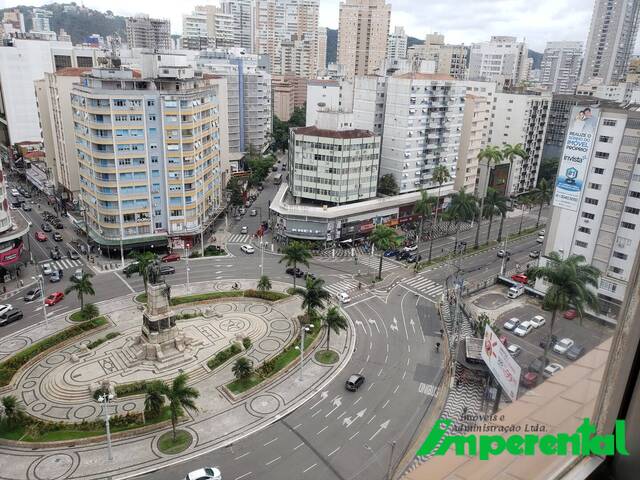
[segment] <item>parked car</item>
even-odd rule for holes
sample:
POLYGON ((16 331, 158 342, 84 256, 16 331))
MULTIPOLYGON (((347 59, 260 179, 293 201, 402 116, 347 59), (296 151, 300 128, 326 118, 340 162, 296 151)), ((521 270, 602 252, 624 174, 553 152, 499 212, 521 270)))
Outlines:
POLYGON ((245 253, 249 254, 253 254, 255 251, 254 247, 250 245, 246 244, 244 245, 242 245, 240 249, 245 253))
POLYGON ((64 229, 64 224, 59 220, 55 220, 53 223, 56 229, 64 229))
POLYGON ((507 297, 513 299, 517 298, 525 293, 524 285, 520 284, 519 284, 509 288, 507 297))
POLYGON ((316 275, 310 272, 308 272, 304 275, 305 281, 308 278, 312 279, 316 279, 316 275))
POLYGON ((568 338, 563 338, 555 344, 553 348, 554 352, 558 353, 559 354, 566 354, 569 349, 573 346, 575 342, 572 339, 568 338))
POLYGON ((80 280, 82 279, 83 275, 84 272, 83 272, 82 268, 79 268, 75 270, 73 275, 71 276, 74 278, 79 281, 80 280))
POLYGON ((556 363, 550 363, 550 364, 546 366, 543 372, 543 376, 547 378, 551 377, 564 368, 560 364, 556 363))
POLYGON ((406 259, 407 263, 415 263, 421 261, 421 255, 414 253, 413 253, 406 259))
POLYGON ((298 278, 300 278, 304 276, 305 275, 303 271, 297 267, 290 267, 286 269, 286 273, 290 275, 295 276, 298 278))
POLYGON ((544 317, 540 315, 535 315, 530 321, 531 325, 536 329, 546 324, 546 321, 544 317))
POLYGON ((58 271, 53 271, 51 275, 49 277, 49 281, 52 283, 56 283, 62 280, 62 270, 56 270, 58 271))
POLYGON ((524 387, 528 388, 532 388, 536 386, 538 381, 539 375, 538 373, 534 372, 530 371, 532 372, 527 372, 522 375, 521 383, 524 387))
POLYGON ((45 232, 50 232, 53 230, 50 224, 45 222, 41 224, 41 229, 45 232))
POLYGON ((19 320, 23 318, 23 313, 19 310, 10 310, 0 315, 0 326, 4 326, 11 323, 19 320))
POLYGON ((40 242, 44 242, 47 241, 48 237, 47 236, 44 232, 40 231, 36 231, 35 235, 35 239, 40 242))
POLYGON ((508 345, 508 339, 506 335, 502 334, 499 336, 499 340, 506 348, 508 345))
POLYGON ((570 347, 566 354, 567 358, 571 360, 576 360, 581 357, 584 353, 585 351, 585 347, 583 346, 577 345, 575 344, 571 347, 570 347))
POLYGON ((189 473, 185 478, 185 480, 222 480, 221 471, 216 467, 205 467, 189 473))
POLYGON ((411 254, 411 252, 405 251, 401 251, 396 257, 397 260, 404 260, 408 258, 411 254))
POLYGON ((21 193, 23 197, 28 198, 32 198, 32 195, 25 189, 23 189, 19 192, 21 193))
POLYGON ((575 309, 571 309, 564 312, 563 317, 566 319, 571 320, 575 319, 577 315, 577 311, 575 309))
POLYGON ((246 226, 242 226, 240 232, 242 234, 247 234, 248 232, 248 227, 246 226))
POLYGON ((389 249, 384 252, 383 256, 388 258, 397 256, 400 253, 399 250, 395 249, 389 249))
POLYGON ((244 207, 239 209, 239 213, 240 215, 244 215, 246 214, 246 210, 244 207))
POLYGON ((418 245, 416 244, 411 244, 413 245, 408 245, 404 247, 403 251, 406 252, 413 252, 417 251, 418 247, 418 245))
POLYGON ((539 342, 539 346, 544 349, 549 341, 549 348, 553 348, 556 343, 558 342, 558 338, 554 335, 550 335, 552 336, 550 338, 548 334, 539 342))
POLYGON ((162 265, 161 267, 160 265, 159 271, 160 275, 164 275, 175 274, 175 268, 172 266, 166 265, 162 265))
POLYGON ((507 251, 503 249, 499 249, 497 252, 497 257, 502 258, 506 256, 508 260, 510 257, 510 252, 507 251))
POLYGON ((42 267, 43 275, 48 276, 52 274, 54 272, 50 263, 46 263, 42 265, 42 267))
POLYGON ((29 290, 25 295, 24 294, 23 301, 28 302, 30 302, 40 298, 41 296, 41 289, 39 288, 29 290))
POLYGON ((130 275, 138 272, 139 267, 137 262, 135 262, 128 265, 123 269, 123 273, 126 275, 130 275))
POLYGON ((511 278, 512 280, 523 284, 527 284, 528 282, 528 277, 524 274, 515 274, 511 276, 511 278))
POLYGON ((357 391, 364 382, 365 381, 365 377, 360 374, 352 374, 347 380, 345 384, 346 389, 353 392, 357 391))
POLYGON ((179 254, 175 253, 169 253, 161 258, 161 262, 166 263, 170 262, 179 261, 181 257, 180 256, 179 254))
POLYGON ((62 292, 55 292, 46 297, 45 301, 45 305, 50 306, 52 306, 60 302, 64 297, 64 293, 62 292))
POLYGON ((67 252, 68 256, 69 259, 76 260, 80 258, 80 255, 75 250, 71 249, 70 248, 67 252))
POLYGON ((349 303, 351 300, 350 296, 345 292, 340 292, 337 296, 338 299, 342 304, 349 303))
POLYGON ((539 357, 535 359, 528 365, 527 370, 530 372, 534 372, 540 374, 544 369, 548 363, 548 359, 547 361, 544 357, 539 357))
POLYGON ((11 188, 11 192, 12 196, 16 197, 20 195, 20 193, 17 189, 13 188, 12 190, 11 188))
POLYGON ((522 351, 522 349, 519 345, 513 344, 511 344, 507 349, 511 356, 515 358, 515 357, 519 356, 522 351))
POLYGON ((54 241, 59 242, 63 241, 63 239, 62 235, 58 232, 54 232, 52 236, 54 241))
POLYGON ((505 330, 512 331, 520 324, 520 320, 517 318, 513 317, 506 321, 503 326, 505 330))
POLYGON ((533 259, 535 259, 539 258, 540 254, 540 251, 538 250, 534 250, 530 252, 529 253, 529 257, 533 259))
POLYGON ((13 306, 10 304, 0 304, 0 315, 1 315, 8 311, 13 309, 13 306))
POLYGON ((540 244, 544 242, 545 236, 543 235, 539 235, 537 238, 537 243, 541 243, 540 244))
POLYGON ((513 333, 518 336, 523 337, 530 333, 533 329, 534 328, 529 321, 525 321, 521 323, 514 329, 513 333))

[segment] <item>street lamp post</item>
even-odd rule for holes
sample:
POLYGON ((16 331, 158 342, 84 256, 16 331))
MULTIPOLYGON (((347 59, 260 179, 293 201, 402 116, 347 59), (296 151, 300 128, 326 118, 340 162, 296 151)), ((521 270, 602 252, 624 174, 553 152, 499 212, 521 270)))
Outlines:
POLYGON ((389 460, 389 464, 387 474, 387 480, 391 480, 392 476, 392 469, 394 452, 396 444, 396 441, 393 441, 389 442, 391 446, 391 450, 389 460))
POLYGON ((189 254, 189 249, 187 245, 186 252, 186 272, 187 290, 187 294, 191 293, 190 292, 190 279, 189 254))
POLYGON ((102 404, 104 413, 106 430, 107 441, 108 451, 108 460, 113 461, 111 442, 110 428, 108 406, 109 401, 113 399, 113 394, 107 394, 105 395, 100 395, 98 398, 98 402, 102 404))
POLYGON ((124 270, 125 265, 124 254, 123 243, 123 239, 121 234, 120 239, 120 244, 121 262, 121 266, 124 270))
POLYGON ((305 334, 306 330, 308 327, 304 325, 301 325, 301 330, 300 359, 300 367, 299 380, 302 381, 303 377, 303 368, 304 352, 304 348, 305 334))
POLYGON ((46 327, 47 331, 49 329, 48 318, 45 301, 45 286, 44 279, 42 275, 32 276, 32 280, 37 281, 40 289, 43 312, 46 327))
POLYGON ((263 238, 261 235, 260 239, 261 257, 261 262, 260 266, 261 272, 261 278, 264 274, 264 247, 263 238))

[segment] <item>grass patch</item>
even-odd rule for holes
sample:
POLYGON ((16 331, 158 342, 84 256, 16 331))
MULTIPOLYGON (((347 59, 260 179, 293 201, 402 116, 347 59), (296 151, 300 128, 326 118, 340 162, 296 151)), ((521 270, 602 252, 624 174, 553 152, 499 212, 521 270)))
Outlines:
POLYGON ((209 300, 222 298, 237 297, 242 297, 244 292, 239 290, 235 291, 230 291, 212 292, 171 298, 171 305, 173 306, 187 303, 191 303, 209 300))
POLYGON ((339 359, 339 354, 332 350, 321 350, 315 353, 314 359, 319 362, 323 364, 335 364, 339 359))
POLYGON ((91 342, 87 345, 88 349, 93 349, 97 347, 103 343, 114 338, 115 338, 120 335, 120 332, 110 332, 104 337, 98 339, 91 342))
POLYGON ((145 293, 141 293, 135 297, 135 301, 141 303, 145 303, 146 305, 147 299, 147 294, 145 293))
POLYGON ((189 432, 182 430, 178 430, 176 434, 175 442, 173 436, 173 432, 164 433, 158 440, 158 449, 165 454, 177 454, 182 452, 188 448, 191 444, 193 439, 189 432))
POLYGON ((238 379, 234 381, 227 385, 228 389, 235 394, 241 393, 257 385, 262 382, 264 378, 257 374, 253 374, 249 377, 244 379, 238 379))
POLYGON ((219 352, 212 358, 206 363, 209 369, 213 370, 221 365, 227 361, 234 356, 242 352, 242 347, 237 343, 233 343, 231 346, 219 352))
POLYGON ((103 316, 101 316, 78 324, 61 331, 41 340, 31 345, 0 363, 0 387, 8 385, 12 378, 19 368, 26 364, 30 360, 39 354, 57 345, 62 342, 77 336, 83 333, 99 327, 106 324, 108 320, 103 316))

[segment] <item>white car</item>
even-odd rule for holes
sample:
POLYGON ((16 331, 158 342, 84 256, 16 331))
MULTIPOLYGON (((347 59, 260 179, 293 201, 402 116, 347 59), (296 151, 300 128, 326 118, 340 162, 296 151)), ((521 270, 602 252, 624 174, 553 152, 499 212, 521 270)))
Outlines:
POLYGON ((17 189, 13 188, 11 191, 12 196, 17 197, 20 195, 19 191, 17 189))
POLYGON ((79 281, 82 280, 83 276, 83 271, 80 267, 79 269, 76 269, 72 277, 79 281))
POLYGON ((405 246, 404 249, 405 252, 413 252, 418 250, 418 245, 416 244, 413 245, 405 246))
POLYGON ((548 378, 554 375, 558 372, 562 370, 563 370, 563 368, 560 364, 556 363, 551 363, 545 368, 543 372, 543 376, 548 378))
POLYGON ((520 323, 519 319, 514 317, 505 322, 503 326, 506 330, 511 331, 515 329, 520 323))
POLYGON ((216 467, 207 467, 191 472, 185 477, 185 480, 222 480, 222 476, 220 470, 216 467))
POLYGON ((10 304, 0 304, 0 315, 1 315, 13 309, 12 305, 10 304))
POLYGON ((507 349, 510 355, 515 358, 515 357, 519 356, 522 350, 522 348, 518 345, 514 344, 510 344, 507 349))
POLYGON ((529 321, 525 321, 521 323, 514 329, 513 333, 518 336, 523 337, 530 333, 533 329, 534 328, 529 321))
POLYGON ((50 263, 46 263, 42 265, 42 270, 44 275, 47 276, 51 275, 53 272, 53 270, 50 263))
POLYGON ((242 245, 240 249, 244 252, 248 254, 253 254, 255 251, 254 247, 250 245, 246 244, 244 245, 242 245))
POLYGON ((543 235, 539 235, 537 239, 537 243, 541 243, 540 244, 544 242, 545 238, 545 236, 543 235))
POLYGON ((563 338, 555 344, 553 348, 554 352, 561 354, 565 354, 574 344, 575 343, 572 339, 568 338, 563 338))
POLYGON ((248 232, 248 227, 246 226, 242 226, 241 229, 240 233, 243 234, 247 234, 248 232))
POLYGON ((535 315, 529 322, 536 329, 546 324, 546 321, 544 317, 540 315, 535 315))
POLYGON ((341 303, 346 304, 344 303, 349 303, 351 300, 350 296, 345 292, 342 292, 338 294, 337 297, 341 303))

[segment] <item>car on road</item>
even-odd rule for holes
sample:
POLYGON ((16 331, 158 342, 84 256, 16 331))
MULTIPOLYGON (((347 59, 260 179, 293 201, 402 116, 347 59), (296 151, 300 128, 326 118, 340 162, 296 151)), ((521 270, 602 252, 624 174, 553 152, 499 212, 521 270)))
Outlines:
POLYGON ((258 191, 263 191, 263 185, 258 185, 257 188, 258 191))
POLYGON ((415 263, 421 261, 422 256, 416 253, 413 253, 406 259, 407 263, 415 263))
POLYGON ((32 206, 25 202, 22 206, 23 211, 27 212, 32 211, 32 206))
POLYGON ((221 471, 216 467, 205 467, 189 473, 185 478, 185 480, 222 480, 221 471))
POLYGON ((56 247, 50 250, 50 258, 53 260, 60 260, 62 257, 60 250, 56 247))
POLYGON ((556 343, 558 342, 558 338, 554 335, 550 335, 552 336, 550 338, 548 334, 547 336, 540 340, 539 345, 539 346, 544 349, 549 341, 549 348, 553 348, 556 343))
POLYGON ((62 235, 58 232, 54 232, 52 236, 54 241, 59 242, 63 241, 63 239, 62 235))
POLYGON ((543 229, 539 231, 538 234, 538 235, 543 236, 546 234, 546 230, 544 229, 543 229))
POLYGON ((72 274, 72 278, 74 278, 79 281, 82 279, 84 273, 82 269, 83 268, 79 268, 75 270, 73 276, 72 274))
POLYGON ((50 232, 53 230, 51 225, 50 224, 45 222, 41 224, 41 229, 45 232, 50 232))
POLYGON ((570 320, 571 320, 575 319, 577 315, 577 311, 574 309, 570 309, 566 311, 565 311, 563 315, 564 318, 570 320))
POLYGON ((543 376, 547 378, 554 376, 557 372, 561 371, 564 367, 561 365, 557 363, 551 363, 544 368, 543 375, 543 376))
POLYGON ((413 245, 408 245, 404 247, 403 251, 406 252, 414 252, 418 250, 418 245, 416 244, 411 244, 413 245))
POLYGON ((54 220, 53 223, 56 229, 64 229, 64 224, 59 220, 54 220))
POLYGON ((243 218, 238 214, 237 213, 234 217, 234 220, 239 221, 243 218))
POLYGON ((42 270, 44 275, 47 276, 51 275, 54 272, 50 263, 46 263, 42 265, 42 270))
POLYGON ((538 236, 536 241, 538 242, 536 243, 543 243, 545 238, 544 234, 538 236))
POLYGON ((559 354, 566 354, 569 349, 573 346, 575 342, 572 339, 568 338, 563 338, 554 345, 553 348, 554 352, 555 352, 559 354))
POLYGON ((530 372, 541 373, 545 367, 548 363, 548 360, 547 360, 542 356, 535 359, 528 365, 527 370, 530 372))
POLYGON ((585 351, 585 347, 580 345, 575 344, 571 347, 570 347, 566 354, 567 358, 571 360, 576 360, 581 357, 584 353, 585 351))
POLYGON ((44 232, 40 231, 36 231, 35 235, 35 239, 40 242, 44 242, 47 241, 48 237, 47 236, 44 232))
POLYGON ((516 282, 522 283, 523 284, 527 284, 528 282, 528 278, 526 275, 522 274, 515 274, 511 276, 511 279, 516 282))
POLYGON ((135 262, 128 265, 123 269, 123 273, 128 276, 129 275, 136 273, 139 271, 139 263, 135 262))
POLYGON ((546 324, 546 321, 544 317, 540 315, 535 315, 530 321, 531 325, 536 329, 546 324))
POLYGON ((41 296, 41 289, 39 288, 29 290, 24 296, 23 299, 24 302, 30 302, 40 298, 41 296))
POLYGON ((365 381, 365 377, 363 375, 359 374, 352 374, 347 380, 345 384, 346 389, 353 392, 357 391, 364 382, 365 381))
POLYGON ((519 345, 513 344, 511 344, 507 349, 510 355, 515 358, 516 357, 520 355, 522 351, 522 349, 519 345))
POLYGON ((55 292, 46 297, 45 301, 45 305, 50 306, 52 306, 60 302, 64 297, 64 293, 62 292, 55 292))
POLYGON ((395 249, 389 249, 384 252, 383 256, 388 258, 397 256, 400 252, 399 250, 395 249))
POLYGON ((15 197, 19 196, 20 194, 20 193, 17 189, 13 188, 12 190, 11 188, 11 194, 15 197))
POLYGON ((175 253, 169 253, 161 258, 161 262, 166 263, 170 262, 179 261, 181 257, 180 256, 179 254, 175 253))
POLYGON ((290 267, 286 269, 286 273, 290 275, 295 276, 298 278, 300 278, 304 276, 305 274, 302 270, 297 267, 290 267))
POLYGON ((343 304, 352 302, 351 301, 351 299, 349 295, 345 292, 341 292, 337 294, 337 296, 338 300, 343 304))
POLYGON ((532 388, 536 386, 538 381, 539 375, 538 373, 534 372, 527 372, 522 375, 521 383, 524 387, 528 388, 532 388))
POLYGON ((242 245, 240 249, 245 253, 248 254, 253 254, 255 251, 254 247, 250 245, 246 244, 244 245, 242 245))
POLYGON ((53 271, 51 275, 49 277, 49 281, 52 283, 56 283, 60 281, 61 281, 63 275, 61 274, 62 270, 56 270, 58 271, 53 271))
POLYGON ((245 215, 246 213, 246 209, 243 207, 239 209, 239 214, 241 215, 245 215))
POLYGON ((69 259, 76 260, 80 258, 80 256, 77 251, 73 250, 74 249, 70 249, 67 251, 68 257, 69 259))
POLYGON ((506 321, 503 326, 505 330, 512 331, 520 324, 520 320, 518 318, 514 317, 506 321))
POLYGON ((540 254, 540 251, 538 250, 534 250, 529 252, 529 257, 533 259, 535 259, 539 258, 540 254))
POLYGON ((175 274, 176 269, 172 266, 166 265, 162 265, 161 267, 160 265, 159 271, 160 275, 164 275, 175 274))
POLYGON ((499 249, 497 252, 497 257, 502 258, 506 256, 508 260, 510 257, 510 252, 507 251, 503 249, 499 249))
POLYGON ((0 315, 1 315, 8 311, 13 309, 13 306, 10 304, 0 304, 0 315))
POLYGON ((400 261, 408 258, 411 256, 411 252, 405 251, 403 251, 398 254, 397 253, 396 259, 400 261))
POLYGON ((529 321, 525 321, 521 323, 513 330, 514 334, 518 336, 523 337, 529 334, 533 329, 534 328, 529 321))
POLYGON ((0 326, 4 326, 11 323, 19 320, 23 318, 23 313, 19 310, 10 310, 0 315, 0 326))
POLYGON ((250 212, 250 216, 257 216, 257 211, 256 209, 252 209, 250 212))
POLYGON ((242 234, 247 234, 248 232, 248 227, 246 226, 242 226, 240 232, 242 234))

